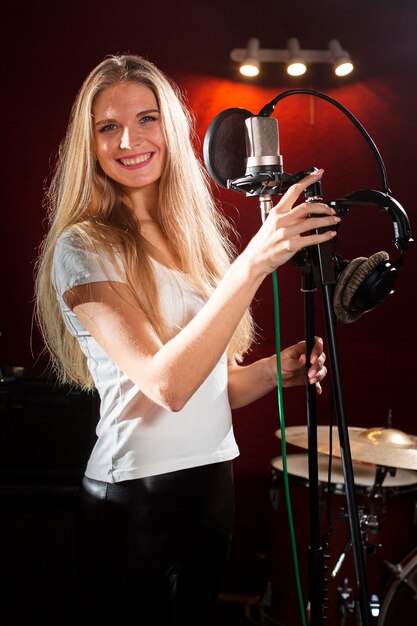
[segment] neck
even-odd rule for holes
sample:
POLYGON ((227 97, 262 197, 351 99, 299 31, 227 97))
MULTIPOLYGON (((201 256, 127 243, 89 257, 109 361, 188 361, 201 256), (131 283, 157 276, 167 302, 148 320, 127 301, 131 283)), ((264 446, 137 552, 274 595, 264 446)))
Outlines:
POLYGON ((159 184, 157 183, 141 188, 135 189, 126 189, 125 191, 130 205, 139 222, 151 220, 155 221, 157 214, 159 198, 159 184))

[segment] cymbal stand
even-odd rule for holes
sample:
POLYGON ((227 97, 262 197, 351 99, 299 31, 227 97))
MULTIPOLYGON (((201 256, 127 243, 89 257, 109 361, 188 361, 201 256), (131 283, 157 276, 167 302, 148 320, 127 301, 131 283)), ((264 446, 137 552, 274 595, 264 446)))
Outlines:
MULTIPOLYGON (((337 345, 335 333, 335 320, 332 305, 335 278, 332 260, 332 243, 329 242, 304 250, 304 261, 302 273, 302 290, 304 294, 306 353, 310 354, 315 341, 314 324, 314 294, 317 284, 321 287, 326 326, 327 350, 331 373, 331 380, 333 391, 347 501, 350 530, 353 550, 361 620, 362 626, 370 626, 370 610, 365 569, 364 551, 359 520, 348 431, 346 423, 337 345)), ((311 626, 322 626, 324 622, 324 574, 323 554, 319 536, 319 510, 316 399, 315 390, 306 381, 308 437, 310 526, 309 570, 309 577, 311 600, 311 626)), ((322 202, 321 181, 307 188, 305 194, 307 202, 322 202)))

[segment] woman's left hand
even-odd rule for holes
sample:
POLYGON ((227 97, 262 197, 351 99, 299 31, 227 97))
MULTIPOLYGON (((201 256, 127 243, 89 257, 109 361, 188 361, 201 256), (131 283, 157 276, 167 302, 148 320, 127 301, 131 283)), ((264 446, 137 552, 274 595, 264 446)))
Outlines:
MULTIPOLYGON (((283 387, 289 387, 305 384, 306 368, 306 346, 305 341, 302 341, 281 351, 281 366, 283 387)), ((311 365, 307 371, 308 380, 309 384, 315 384, 318 395, 322 393, 321 382, 327 374, 327 369, 324 364, 326 359, 326 355, 323 351, 323 340, 319 337, 315 337, 315 342, 310 357, 310 363, 311 365)))

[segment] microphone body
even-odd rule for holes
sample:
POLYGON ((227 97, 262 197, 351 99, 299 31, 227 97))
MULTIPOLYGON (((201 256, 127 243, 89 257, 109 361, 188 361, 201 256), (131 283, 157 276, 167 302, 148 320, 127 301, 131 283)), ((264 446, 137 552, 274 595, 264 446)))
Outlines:
POLYGON ((246 164, 245 176, 250 176, 261 177, 264 173, 267 179, 274 178, 275 180, 283 174, 283 161, 282 157, 279 153, 279 142, 278 121, 274 118, 255 116, 251 116, 245 120, 246 164))

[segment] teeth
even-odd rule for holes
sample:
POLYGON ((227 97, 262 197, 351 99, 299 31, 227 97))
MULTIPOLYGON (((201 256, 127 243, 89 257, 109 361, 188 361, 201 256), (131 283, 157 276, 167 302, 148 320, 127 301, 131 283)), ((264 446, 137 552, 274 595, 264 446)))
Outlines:
POLYGON ((151 154, 152 153, 147 153, 149 154, 142 155, 132 158, 124 159, 120 159, 121 163, 126 166, 130 166, 139 164, 146 161, 150 158, 151 154))

